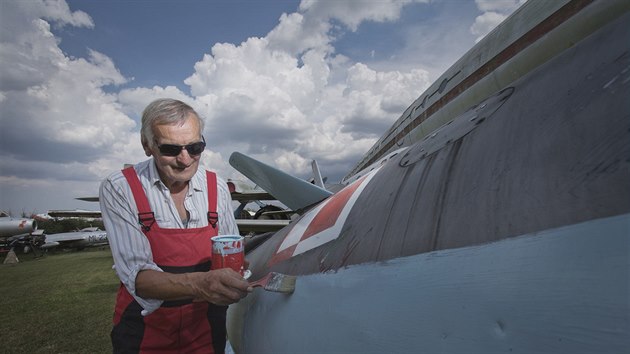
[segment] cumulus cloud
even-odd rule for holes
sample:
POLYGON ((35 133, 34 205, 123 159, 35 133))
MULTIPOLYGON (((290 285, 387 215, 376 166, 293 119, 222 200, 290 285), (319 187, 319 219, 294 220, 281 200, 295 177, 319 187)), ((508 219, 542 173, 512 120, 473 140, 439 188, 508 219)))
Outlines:
POLYGON ((305 0, 301 2, 299 9, 303 12, 307 13, 314 23, 327 23, 333 19, 338 21, 349 28, 352 31, 356 31, 360 24, 365 21, 381 22, 394 21, 400 17, 401 10, 404 6, 414 2, 426 2, 429 0, 418 1, 410 0, 368 1, 370 2, 350 1, 327 1, 305 0))
POLYGON ((70 58, 59 47, 59 40, 51 31, 51 27, 75 26, 93 28, 94 24, 89 15, 80 11, 71 11, 65 1, 9 1, 3 3, 0 24, 0 108, 0 122, 2 127, 0 135, 0 186, 2 190, 2 199, 25 198, 26 193, 37 191, 47 196, 62 185, 76 185, 71 190, 79 192, 79 186, 90 186, 94 194, 102 177, 111 170, 120 168, 125 160, 137 154, 133 141, 137 140, 136 123, 123 112, 115 94, 107 93, 102 88, 111 85, 116 86, 126 82, 111 59, 104 54, 90 49, 86 58, 70 58))
MULTIPOLYGON (((75 184, 78 194, 94 194, 101 179, 126 163, 135 163, 144 159, 139 137, 139 116, 148 102, 160 97, 172 97, 189 103, 206 119, 205 134, 209 146, 202 156, 202 164, 228 178, 239 177, 226 163, 231 151, 240 151, 302 177, 310 175, 310 159, 317 159, 324 174, 334 183, 367 151, 383 132, 429 84, 428 71, 417 68, 406 70, 378 69, 336 53, 334 43, 344 31, 357 31, 365 21, 378 22, 396 21, 400 18, 403 7, 414 1, 325 1, 303 0, 296 12, 282 15, 277 25, 266 36, 250 38, 240 44, 216 43, 194 66, 194 72, 183 81, 191 88, 188 95, 172 85, 115 89, 128 82, 108 55, 91 49, 85 58, 68 57, 59 47, 60 39, 53 34, 51 28, 70 26, 93 28, 98 25, 84 12, 70 10, 64 1, 29 0, 4 2, 0 20, 0 121, 0 165, 0 188, 7 191, 2 197, 17 195, 15 190, 27 191, 29 185, 41 191, 52 185, 68 187, 75 184)), ((506 13, 489 3, 479 1, 477 6, 487 12, 506 13)))
MULTIPOLYGON (((237 146, 245 153, 298 175, 310 174, 310 159, 317 159, 325 173, 340 177, 349 167, 347 163, 342 168, 334 162, 357 160, 428 84, 427 72, 421 70, 378 72, 361 63, 352 63, 345 57, 334 53, 335 34, 342 28, 353 31, 364 21, 392 21, 398 19, 402 7, 411 1, 345 2, 302 1, 298 12, 282 15, 278 25, 263 38, 251 38, 237 46, 229 43, 216 44, 195 66, 195 73, 185 80, 207 120, 206 135, 220 146, 238 140, 237 146)), ((220 152, 226 156, 230 152, 226 149, 220 152)))
POLYGON ((473 35, 477 36, 476 42, 478 42, 493 29, 504 20, 516 9, 525 3, 527 0, 474 0, 479 10, 483 12, 481 15, 477 16, 474 23, 471 27, 470 30, 473 35))
POLYGON ((192 106, 194 102, 191 98, 176 87, 172 86, 162 87, 158 86, 154 86, 150 88, 140 87, 129 89, 123 89, 118 93, 117 98, 123 111, 130 116, 140 117, 142 112, 149 102, 161 98, 171 98, 183 101, 192 106))

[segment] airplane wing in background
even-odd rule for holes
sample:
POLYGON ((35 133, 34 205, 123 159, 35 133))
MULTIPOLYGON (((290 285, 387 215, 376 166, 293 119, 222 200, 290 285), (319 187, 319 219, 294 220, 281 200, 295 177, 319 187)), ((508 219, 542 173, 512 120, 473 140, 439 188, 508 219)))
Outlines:
POLYGON ((273 231, 277 231, 283 228, 288 225, 292 221, 288 220, 259 219, 236 219, 236 221, 239 231, 243 233, 260 233, 273 231))
POLYGON ((75 210, 50 210, 47 214, 52 217, 72 217, 93 218, 101 218, 101 211, 75 210))
POLYGON ((238 152, 233 152, 229 160, 230 165, 247 177, 282 203, 293 210, 301 210, 321 201, 332 195, 332 193, 320 187, 286 173, 280 170, 238 152))
POLYGON ((80 250, 89 247, 103 246, 108 244, 107 233, 104 231, 97 228, 86 228, 79 231, 46 235, 45 242, 41 247, 43 249, 49 249, 58 247, 63 248, 74 248, 80 250))
POLYGON ((74 199, 85 201, 94 202, 99 202, 99 197, 97 196, 93 197, 80 197, 74 199))
POLYGON ((258 192, 245 192, 241 193, 237 192, 232 192, 231 195, 232 200, 241 202, 245 201, 276 200, 272 195, 264 191, 258 192))

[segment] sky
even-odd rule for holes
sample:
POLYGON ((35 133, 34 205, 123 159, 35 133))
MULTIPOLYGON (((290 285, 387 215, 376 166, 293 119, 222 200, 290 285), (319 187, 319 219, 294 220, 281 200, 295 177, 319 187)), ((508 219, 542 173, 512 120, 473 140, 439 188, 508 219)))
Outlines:
POLYGON ((524 0, 219 0, 213 1, 191 0, 0 0, 0 208, 16 216, 58 209, 98 210, 98 203, 79 201, 76 197, 97 196, 100 181, 126 164, 146 160, 140 143, 139 120, 144 107, 156 98, 170 97, 189 103, 205 120, 204 136, 208 145, 202 156, 202 165, 226 179, 246 179, 228 164, 230 153, 238 151, 304 179, 311 176, 311 161, 315 159, 329 182, 338 182, 399 116, 445 70, 519 6, 524 0))

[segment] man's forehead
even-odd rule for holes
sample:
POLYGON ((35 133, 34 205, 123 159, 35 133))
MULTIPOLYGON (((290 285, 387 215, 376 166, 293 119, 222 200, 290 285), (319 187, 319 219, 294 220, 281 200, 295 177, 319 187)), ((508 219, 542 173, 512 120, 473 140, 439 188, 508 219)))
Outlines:
POLYGON ((153 126, 153 132, 156 134, 163 131, 171 131, 176 130, 183 131, 187 130, 196 131, 200 131, 200 125, 198 120, 194 116, 190 116, 183 120, 172 122, 156 122, 153 126))
POLYGON ((161 117, 154 120, 153 125, 154 127, 159 126, 182 126, 186 124, 192 123, 196 125, 200 125, 200 118, 193 113, 189 113, 183 118, 178 118, 174 121, 173 118, 161 117))

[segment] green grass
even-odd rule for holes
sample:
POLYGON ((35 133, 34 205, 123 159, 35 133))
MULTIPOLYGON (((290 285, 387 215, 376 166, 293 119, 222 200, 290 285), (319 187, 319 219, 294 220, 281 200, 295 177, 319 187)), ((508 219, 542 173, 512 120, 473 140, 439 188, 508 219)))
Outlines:
MULTIPOLYGON (((118 286, 118 279, 111 267, 113 263, 110 249, 50 254, 37 259, 30 255, 17 254, 21 262, 14 265, 0 265, 0 294, 2 301, 2 311, 0 323, 0 334, 2 338, 0 352, 5 353, 112 353, 109 336, 116 293, 118 286)), ((0 260, 4 261, 4 254, 0 260)))

